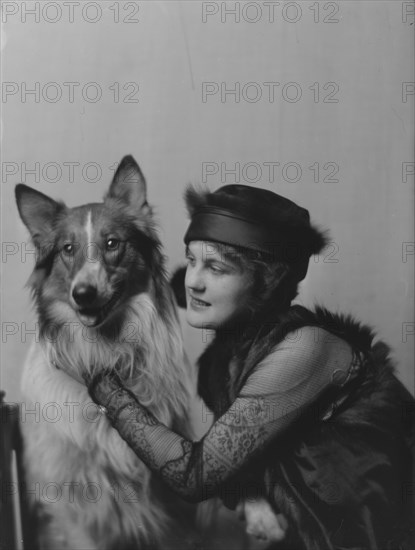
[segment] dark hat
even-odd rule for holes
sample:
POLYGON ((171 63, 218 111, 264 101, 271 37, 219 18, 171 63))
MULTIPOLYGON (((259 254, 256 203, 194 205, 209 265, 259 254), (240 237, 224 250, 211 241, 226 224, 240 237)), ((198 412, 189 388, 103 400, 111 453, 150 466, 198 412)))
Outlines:
POLYGON ((288 199, 268 190, 237 184, 223 186, 214 192, 199 190, 192 186, 188 186, 185 193, 185 199, 191 222, 184 238, 185 243, 196 240, 217 242, 263 253, 272 260, 285 262, 291 267, 300 282, 306 275, 310 256, 319 253, 327 243, 326 235, 310 224, 309 212, 288 199))

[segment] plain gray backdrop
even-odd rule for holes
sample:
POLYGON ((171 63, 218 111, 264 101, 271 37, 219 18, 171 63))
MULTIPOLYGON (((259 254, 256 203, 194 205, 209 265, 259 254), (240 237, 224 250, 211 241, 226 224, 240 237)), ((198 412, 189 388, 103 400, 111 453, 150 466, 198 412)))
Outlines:
MULTIPOLYGON (((149 202, 154 205, 170 269, 184 261, 183 237, 187 222, 182 196, 186 182, 204 183, 212 190, 226 183, 244 183, 273 190, 309 209, 315 224, 330 230, 332 243, 320 258, 312 258, 308 277, 301 286, 299 302, 308 305, 318 302, 334 310, 347 312, 376 327, 379 336, 392 346, 400 377, 413 392, 413 291, 414 243, 413 228, 414 62, 413 4, 407 1, 368 1, 243 3, 227 2, 118 2, 82 2, 87 8, 65 6, 65 2, 40 2, 37 14, 34 2, 3 2, 2 197, 2 385, 9 401, 19 400, 19 380, 24 357, 36 326, 28 290, 24 286, 34 265, 27 230, 20 221, 14 201, 14 186, 21 181, 72 206, 101 199, 109 185, 115 164, 126 154, 133 154, 147 178, 149 202)), ((188 350, 193 361, 204 347, 203 334, 182 324, 188 350)))

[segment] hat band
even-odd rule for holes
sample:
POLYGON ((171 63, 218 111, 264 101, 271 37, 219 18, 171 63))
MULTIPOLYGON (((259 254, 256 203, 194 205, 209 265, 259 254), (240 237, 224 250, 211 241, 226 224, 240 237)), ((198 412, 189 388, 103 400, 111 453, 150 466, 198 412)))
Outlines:
POLYGON ((309 257, 302 248, 300 243, 289 242, 282 236, 274 238, 266 228, 255 223, 246 218, 237 217, 230 211, 216 207, 210 208, 205 207, 193 214, 190 224, 184 237, 185 245, 192 241, 203 241, 216 242, 264 253, 277 261, 282 261, 292 266, 300 281, 305 277, 309 261, 309 257))
POLYGON ((264 228, 246 219, 235 216, 228 211, 216 208, 197 212, 193 216, 190 224, 184 238, 186 244, 192 241, 211 241, 254 250, 266 253, 272 253, 272 247, 269 241, 269 232, 264 228))

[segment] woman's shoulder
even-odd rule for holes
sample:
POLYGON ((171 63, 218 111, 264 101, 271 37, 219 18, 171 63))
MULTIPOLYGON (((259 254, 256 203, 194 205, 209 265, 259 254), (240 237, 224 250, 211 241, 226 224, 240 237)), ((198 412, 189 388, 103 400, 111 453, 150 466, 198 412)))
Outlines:
POLYGON ((311 385, 316 388, 322 388, 333 383, 333 377, 343 374, 346 378, 353 361, 353 352, 351 347, 346 341, 324 329, 313 326, 305 326, 293 331, 288 332, 255 367, 251 372, 246 382, 243 393, 262 392, 284 392, 311 385))
POLYGON ((334 334, 328 330, 319 326, 306 325, 299 328, 287 332, 282 340, 275 344, 265 359, 270 360, 283 354, 289 354, 298 358, 304 357, 309 361, 310 359, 335 355, 341 353, 345 353, 352 356, 352 348, 349 342, 339 336, 334 334))

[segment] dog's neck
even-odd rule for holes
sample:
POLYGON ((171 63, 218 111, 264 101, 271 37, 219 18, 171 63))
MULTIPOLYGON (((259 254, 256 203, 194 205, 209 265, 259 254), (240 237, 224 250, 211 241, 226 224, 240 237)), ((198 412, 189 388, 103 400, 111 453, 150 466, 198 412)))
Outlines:
POLYGON ((62 325, 56 332, 55 339, 42 338, 42 346, 51 368, 59 368, 81 381, 83 372, 93 375, 103 368, 110 370, 116 368, 123 382, 137 397, 143 405, 148 406, 158 417, 162 421, 170 416, 171 411, 180 411, 192 390, 183 348, 180 327, 177 321, 175 310, 166 308, 162 319, 160 313, 154 305, 152 297, 144 293, 136 297, 123 311, 123 324, 112 329, 86 329, 78 323, 62 325), (165 388, 163 404, 159 402, 160 388, 165 388))

